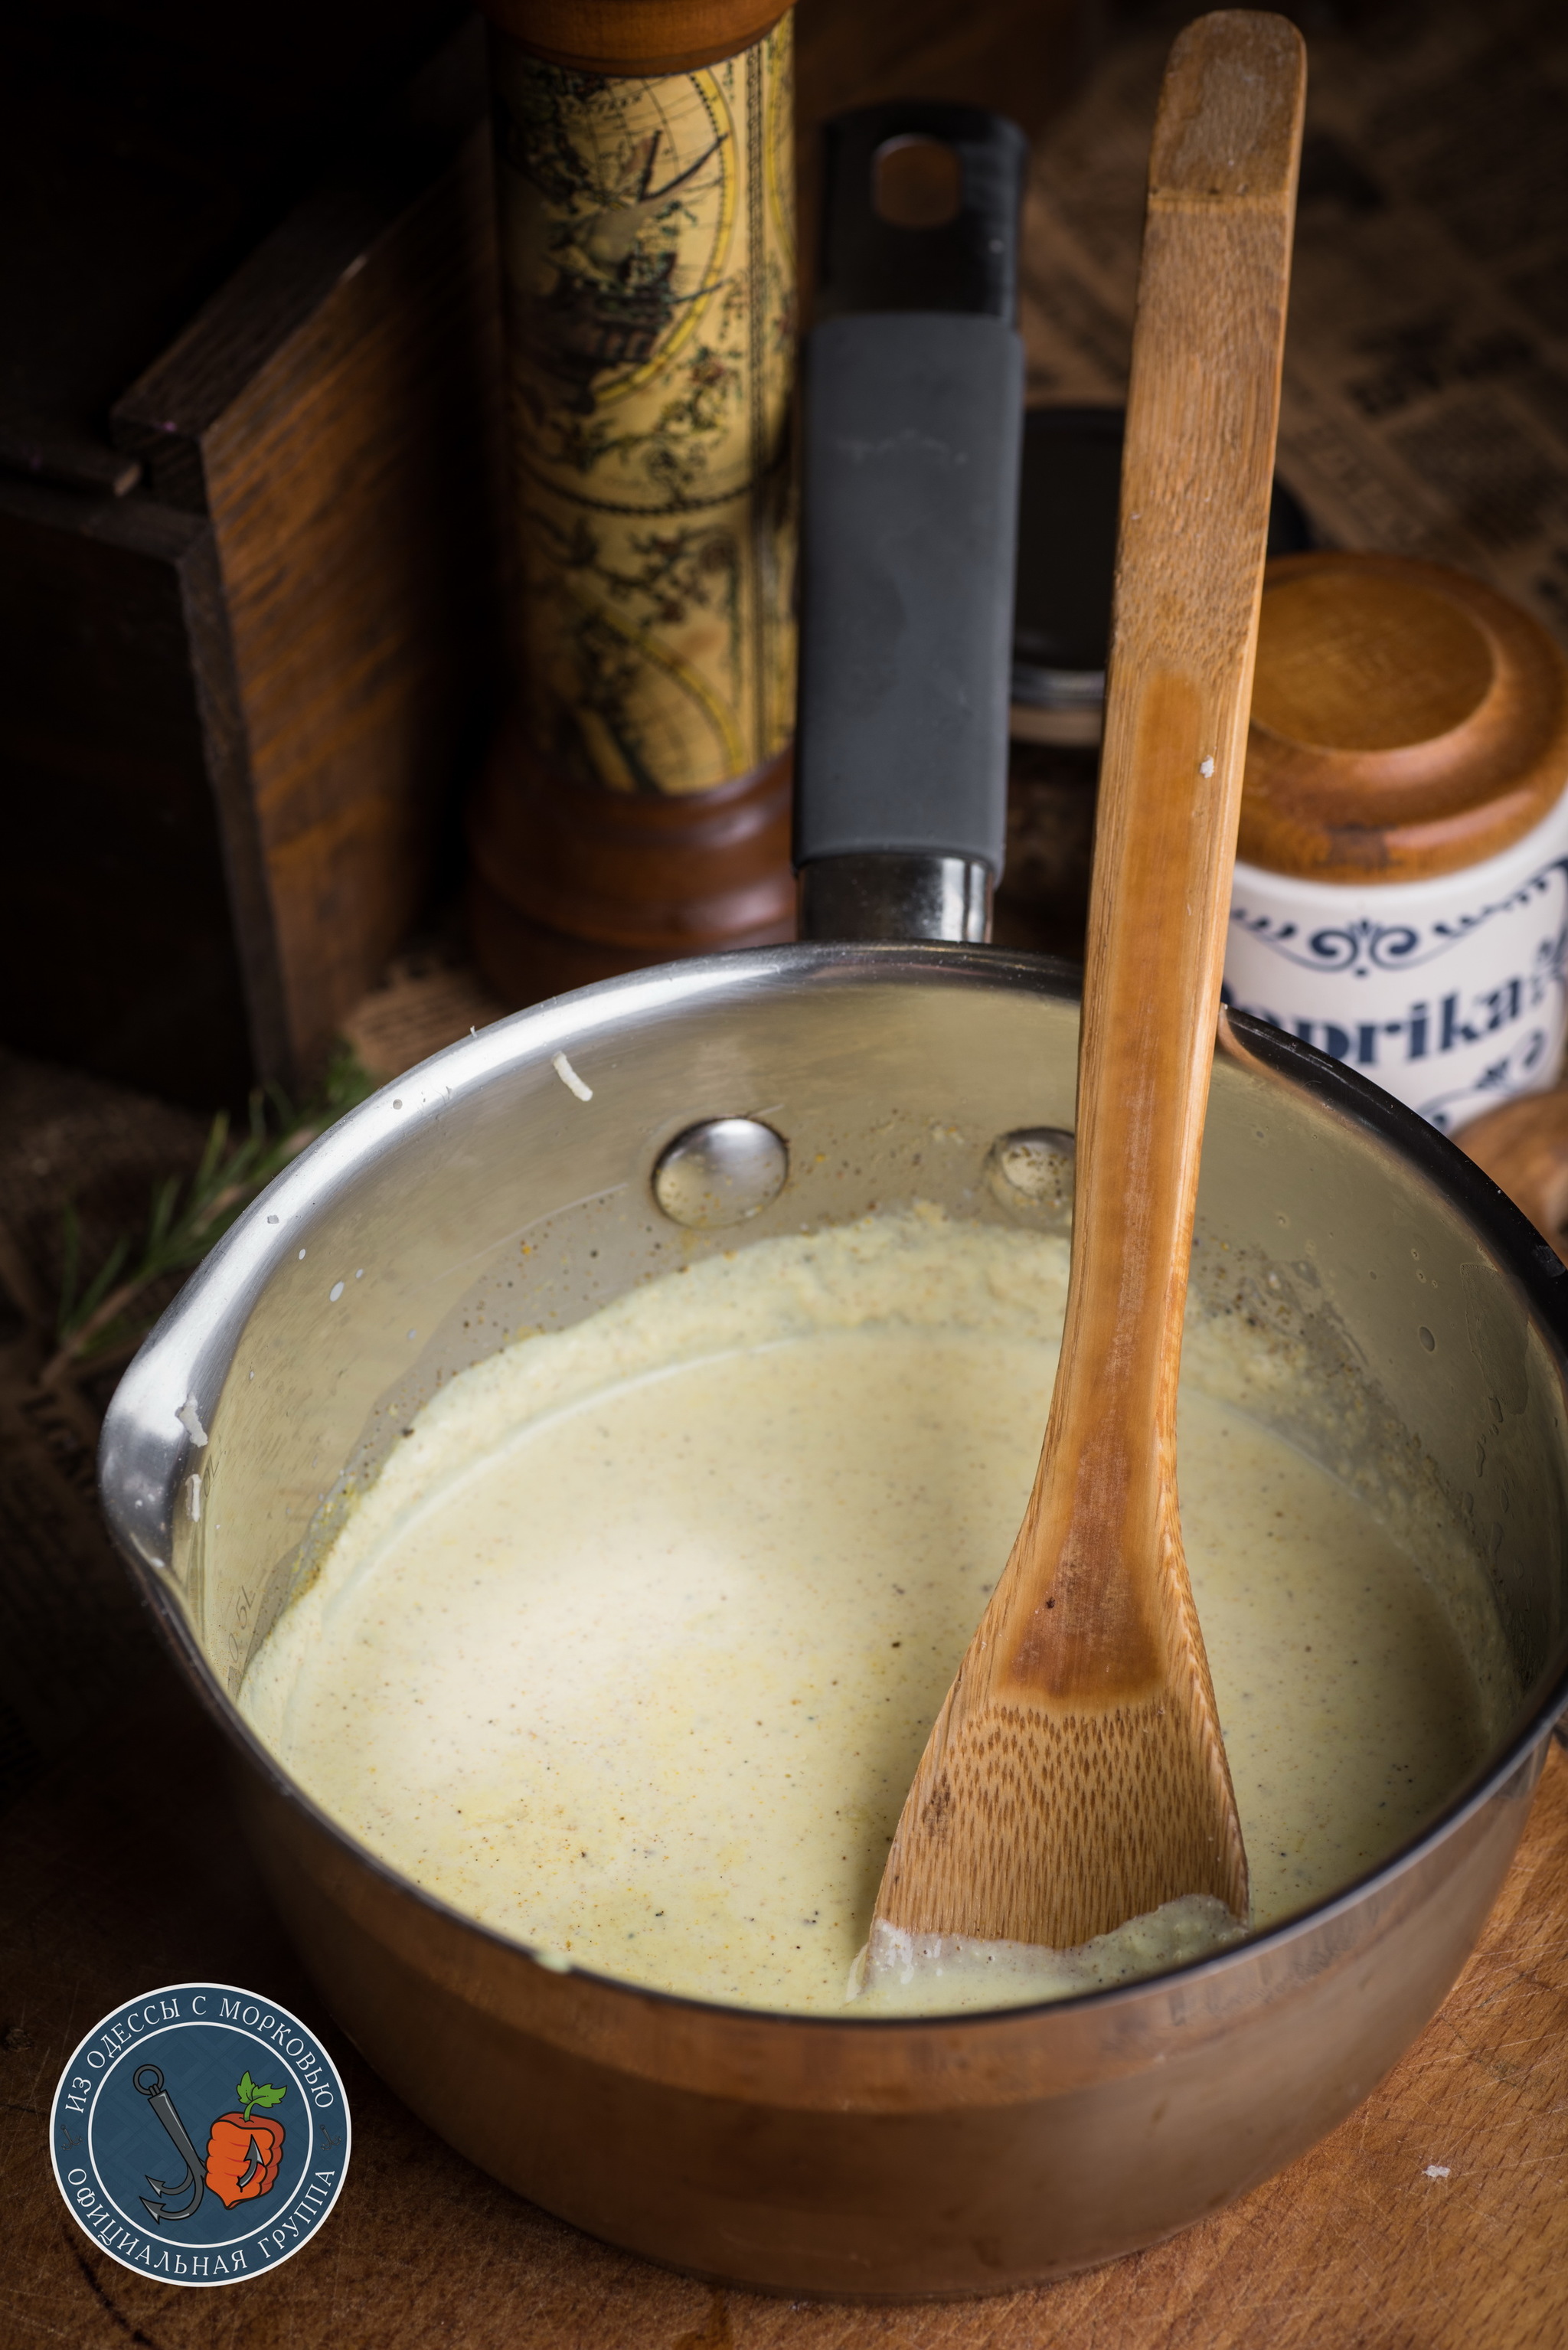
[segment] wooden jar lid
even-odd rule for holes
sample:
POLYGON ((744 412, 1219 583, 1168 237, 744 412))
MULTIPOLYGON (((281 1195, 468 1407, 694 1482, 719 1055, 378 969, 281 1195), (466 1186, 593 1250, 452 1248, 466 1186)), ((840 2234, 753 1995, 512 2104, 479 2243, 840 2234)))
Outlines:
POLYGON ((481 0, 489 19, 542 60, 566 68, 628 78, 681 73, 724 59, 754 44, 785 14, 791 0, 481 0))
POLYGON ((1269 869, 1325 881, 1366 884, 1416 879, 1470 866, 1501 852, 1541 821, 1568 785, 1568 660, 1533 618, 1493 589, 1459 571, 1403 557, 1355 552, 1317 552, 1279 557, 1266 567, 1239 841, 1240 858, 1269 869))

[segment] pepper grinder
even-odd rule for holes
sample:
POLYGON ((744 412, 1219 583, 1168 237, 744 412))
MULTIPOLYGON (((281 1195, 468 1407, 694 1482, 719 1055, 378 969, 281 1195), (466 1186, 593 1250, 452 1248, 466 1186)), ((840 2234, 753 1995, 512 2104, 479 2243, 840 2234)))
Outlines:
POLYGON ((1365 552, 1310 552, 1275 559, 1265 578, 1225 979, 1226 1001, 1270 1020, 1355 1067, 1446 1132, 1556 1078, 1568 1016, 1568 660, 1532 617, 1483 582, 1438 565, 1365 552))
POLYGON ((794 891, 789 858, 790 749, 794 691, 794 516, 789 463, 796 296, 791 17, 774 0, 488 0, 514 504, 517 691, 469 810, 472 941, 489 984, 514 1005, 673 955, 793 936, 794 891))

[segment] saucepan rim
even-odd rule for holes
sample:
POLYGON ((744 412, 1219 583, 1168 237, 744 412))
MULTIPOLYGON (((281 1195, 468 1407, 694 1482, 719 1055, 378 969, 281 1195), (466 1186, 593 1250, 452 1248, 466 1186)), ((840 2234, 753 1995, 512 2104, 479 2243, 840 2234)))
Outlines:
MULTIPOLYGON (((601 982, 525 1009, 433 1055, 341 1118, 259 1194, 170 1305, 128 1368, 107 1413, 99 1458, 104 1515, 140 1593, 209 1712, 270 1788, 393 1890, 520 1959, 538 1966, 535 1945, 478 1919, 410 1879, 362 1844, 286 1773, 214 1672, 135 1519, 129 1514, 118 1471, 120 1400, 211 1292, 229 1293, 185 1357, 186 1371, 211 1350, 214 1331, 230 1330, 227 1364, 264 1281, 291 1242, 283 1224, 272 1239, 264 1218, 292 1201, 302 1212, 321 1195, 321 1175, 355 1160, 354 1130, 379 1121, 379 1105, 396 1087, 410 1096, 445 1067, 478 1059, 477 1084, 499 1075, 493 1051, 504 1034, 529 1031, 529 1057, 584 1038, 605 1031, 643 1001, 666 1002, 788 972, 808 981, 864 977, 1012 984, 1060 1001, 1079 1002, 1083 977, 1076 965, 1016 950, 939 943, 853 943, 735 950, 601 982)), ((1518 1774, 1568 1708, 1568 1638, 1504 1740, 1421 1829, 1375 1866, 1320 1901, 1220 1951, 1126 1983, 1036 2002, 929 2015, 855 2017, 741 2005, 635 1983, 573 1961, 569 1973, 608 1993, 744 2023, 884 2033, 981 2030, 1133 2002, 1247 1966, 1342 1916, 1413 1867, 1518 1774)), ((1249 1014, 1231 1013, 1224 1022, 1240 1057, 1312 1097, 1324 1110, 1372 1134, 1413 1165, 1467 1221, 1517 1286, 1568 1388, 1568 1266, 1494 1181, 1440 1132, 1376 1086, 1305 1042, 1249 1014)), ((171 1511, 176 1477, 164 1499, 171 1511)))

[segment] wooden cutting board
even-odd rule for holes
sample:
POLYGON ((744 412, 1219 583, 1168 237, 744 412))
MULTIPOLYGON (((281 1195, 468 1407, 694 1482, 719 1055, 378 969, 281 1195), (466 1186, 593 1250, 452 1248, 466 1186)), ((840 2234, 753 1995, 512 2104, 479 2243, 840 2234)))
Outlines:
POLYGON ((269 1910, 234 1822, 213 1734, 160 1663, 114 1727, 81 1741, 0 1825, 0 2343, 5 2350, 1556 2350, 1568 2337, 1568 1757, 1554 1748, 1521 1849, 1480 1947, 1440 2015, 1381 2089, 1316 2152, 1216 2219, 1147 2253, 1047 2288, 985 2302, 885 2308, 780 2301, 696 2284, 600 2245, 512 2196, 446 2148, 389 2095, 330 2024, 269 1910), (340 2207, 317 2241, 276 2273, 221 2293, 186 2291, 134 2277, 93 2249, 64 2210, 47 2166, 46 2113, 64 2058, 101 2014, 139 1990, 200 1976, 263 1990, 324 2024, 353 2098, 354 2155, 340 2207))

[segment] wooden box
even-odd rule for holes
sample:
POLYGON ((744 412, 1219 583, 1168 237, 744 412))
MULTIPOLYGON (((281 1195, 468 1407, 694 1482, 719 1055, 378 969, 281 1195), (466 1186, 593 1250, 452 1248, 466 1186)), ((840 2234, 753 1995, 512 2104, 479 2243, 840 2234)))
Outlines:
POLYGON ((39 433, 38 480, 0 474, 0 667, 9 838, 0 874, 0 1033, 9 1043, 188 1099, 234 1099, 258 1076, 300 1087, 430 898, 453 803, 489 725, 498 643, 499 375, 483 44, 473 23, 412 80, 374 130, 254 248, 173 342, 111 405, 112 450, 80 433, 76 462, 39 433))

